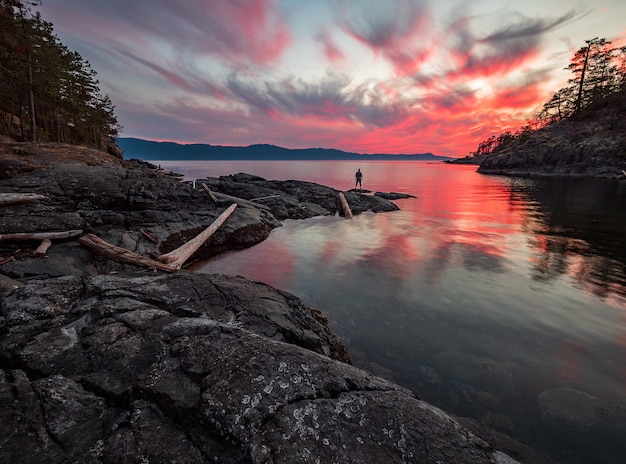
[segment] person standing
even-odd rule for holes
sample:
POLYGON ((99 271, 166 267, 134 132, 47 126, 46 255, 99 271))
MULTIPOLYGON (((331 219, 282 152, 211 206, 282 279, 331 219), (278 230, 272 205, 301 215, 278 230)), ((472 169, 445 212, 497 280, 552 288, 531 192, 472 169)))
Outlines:
POLYGON ((358 169, 355 175, 356 180, 355 189, 356 189, 357 185, 362 191, 362 177, 363 177, 361 172, 360 169, 358 169))

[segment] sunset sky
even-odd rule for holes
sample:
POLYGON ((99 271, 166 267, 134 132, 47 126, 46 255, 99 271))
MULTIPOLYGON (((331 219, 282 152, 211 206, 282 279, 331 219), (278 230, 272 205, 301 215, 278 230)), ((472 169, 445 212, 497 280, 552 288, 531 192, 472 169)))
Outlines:
POLYGON ((233 145, 268 143, 290 148, 325 147, 361 153, 432 153, 445 156, 464 156, 490 135, 521 127, 570 76, 564 69, 573 53, 593 37, 603 37, 623 46, 626 38, 626 2, 622 0, 497 0, 448 1, 444 0, 118 0, 96 1, 74 0, 44 0, 38 11, 52 24, 60 40, 88 60, 98 75, 102 92, 110 96, 123 129, 121 136, 163 141, 233 145))

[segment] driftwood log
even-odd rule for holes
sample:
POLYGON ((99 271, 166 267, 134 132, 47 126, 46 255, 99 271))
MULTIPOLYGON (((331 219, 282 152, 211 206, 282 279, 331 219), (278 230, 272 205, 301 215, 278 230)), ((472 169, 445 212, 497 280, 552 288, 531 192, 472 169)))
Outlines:
POLYGON ((339 192, 339 198, 344 212, 344 216, 349 219, 352 219, 353 217, 350 207, 345 196, 343 192, 339 192))
POLYGON ((48 232, 32 232, 22 233, 0 234, 0 241, 15 241, 38 240, 43 240, 47 239, 51 240, 58 239, 65 239, 74 237, 82 234, 83 230, 68 230, 70 231, 48 232))
POLYGON ((269 199, 275 198, 279 198, 281 196, 277 193, 274 193, 274 194, 267 196, 260 197, 249 200, 254 202, 269 199))
POLYGON ((39 246, 34 252, 35 254, 40 255, 44 255, 50 247, 52 243, 50 239, 44 239, 39 246))
POLYGON ((159 257, 159 261, 180 269, 185 262, 189 259, 208 238, 215 233, 218 229, 234 211, 238 205, 234 202, 230 207, 225 210, 210 226, 198 235, 180 247, 170 252, 159 257))
POLYGON ((38 194, 26 193, 0 193, 0 206, 2 206, 20 203, 35 202, 47 199, 47 197, 43 195, 38 194))
POLYGON ((87 234, 79 238, 79 242, 94 252, 113 261, 163 270, 167 272, 174 272, 178 270, 173 266, 151 259, 139 254, 130 251, 124 248, 113 245, 100 238, 93 234, 87 234))
POLYGON ((221 193, 215 192, 211 193, 218 199, 235 202, 241 206, 250 206, 259 209, 263 209, 271 212, 271 208, 265 205, 248 200, 233 196, 221 193))
POLYGON ((129 264, 163 270, 169 272, 175 272, 181 269, 184 264, 200 247, 220 227, 233 212, 236 208, 238 204, 234 203, 225 210, 214 222, 201 233, 178 248, 168 253, 162 255, 156 260, 144 256, 121 247, 113 245, 98 237, 93 234, 87 234, 79 239, 79 242, 96 253, 114 261, 129 264))
POLYGON ((218 202, 218 200, 214 195, 210 189, 207 185, 203 183, 202 186, 203 190, 208 194, 213 203, 217 204, 218 202))

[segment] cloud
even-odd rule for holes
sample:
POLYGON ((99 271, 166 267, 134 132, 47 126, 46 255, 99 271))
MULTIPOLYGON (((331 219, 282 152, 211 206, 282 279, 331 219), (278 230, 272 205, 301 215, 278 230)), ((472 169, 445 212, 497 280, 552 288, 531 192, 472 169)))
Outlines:
POLYGON ((286 19, 274 4, 273 0, 243 0, 233 1, 211 0, 188 0, 184 2, 174 2, 166 0, 152 0, 148 3, 142 0, 109 0, 105 2, 78 2, 74 0, 58 0, 47 16, 55 23, 68 23, 68 18, 61 19, 63 14, 69 16, 73 31, 80 31, 83 36, 95 35, 108 43, 128 44, 140 50, 146 47, 150 49, 160 46, 171 49, 180 54, 196 54, 210 56, 235 65, 253 64, 258 65, 270 65, 278 61, 291 42, 291 33, 286 19))
POLYGON ((229 76, 227 86, 234 96, 250 108, 275 118, 287 117, 291 118, 306 117, 313 117, 323 120, 362 125, 383 127, 393 124, 406 115, 406 108, 395 102, 387 101, 384 92, 366 82, 353 87, 351 79, 345 75, 329 72, 318 80, 308 82, 294 76, 287 77, 279 81, 274 80, 260 81, 236 72, 229 76))
POLYGON ((393 8, 387 3, 374 0, 358 2, 345 1, 339 1, 341 16, 338 20, 339 26, 349 35, 359 42, 369 47, 377 54, 393 63, 398 73, 406 74, 417 71, 430 55, 430 36, 432 32, 432 18, 426 1, 416 0, 401 0, 394 2, 393 8))
POLYGON ((322 46, 324 55, 329 62, 334 63, 345 60, 345 56, 342 50, 338 46, 335 42, 333 38, 331 33, 325 27, 317 34, 316 38, 317 42, 322 46))
POLYGON ((524 15, 508 6, 494 11, 490 2, 458 2, 457 6, 431 0, 397 0, 391 4, 377 0, 330 0, 306 3, 277 0, 188 0, 182 3, 165 0, 110 0, 102 3, 77 0, 45 1, 41 9, 45 19, 52 21, 64 42, 90 60, 106 91, 110 93, 126 135, 163 140, 242 145, 262 142, 291 147, 324 146, 352 151, 401 153, 429 151, 446 155, 464 155, 485 138, 500 131, 518 129, 549 96, 545 82, 554 83, 554 74, 567 64, 566 51, 553 32, 573 24, 588 13, 574 9, 556 14, 541 13, 524 15), (547 36, 560 47, 559 55, 553 50, 546 54, 547 36))

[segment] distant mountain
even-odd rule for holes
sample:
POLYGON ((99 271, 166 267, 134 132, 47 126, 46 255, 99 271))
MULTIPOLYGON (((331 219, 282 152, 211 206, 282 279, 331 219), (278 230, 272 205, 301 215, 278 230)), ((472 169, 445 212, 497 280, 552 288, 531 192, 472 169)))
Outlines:
POLYGON ((148 161, 183 160, 430 160, 443 161, 451 158, 434 155, 432 153, 391 155, 392 154, 374 154, 370 155, 346 152, 340 150, 319 148, 295 149, 289 149, 267 144, 257 144, 244 147, 201 144, 181 144, 170 142, 157 142, 134 138, 118 138, 117 144, 122 150, 126 159, 135 158, 148 161))

